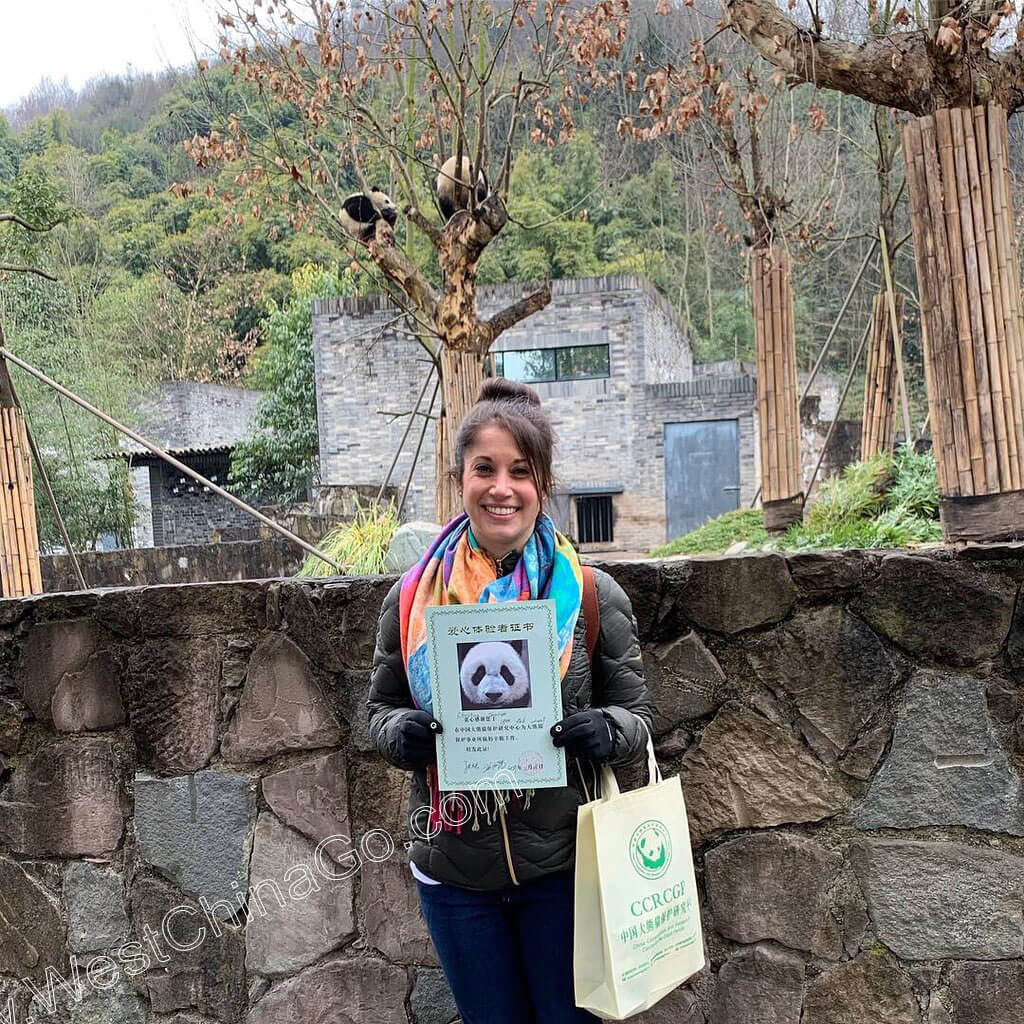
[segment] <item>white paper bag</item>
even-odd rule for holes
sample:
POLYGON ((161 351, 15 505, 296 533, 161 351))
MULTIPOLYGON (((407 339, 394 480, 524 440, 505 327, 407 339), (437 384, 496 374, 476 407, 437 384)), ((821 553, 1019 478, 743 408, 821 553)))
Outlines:
POLYGON ((705 958, 687 816, 679 777, 663 780, 648 737, 649 783, 642 788, 621 794, 611 768, 602 766, 602 797, 579 808, 575 876, 574 980, 576 1004, 606 1020, 622 1020, 649 1008, 704 966, 705 958))

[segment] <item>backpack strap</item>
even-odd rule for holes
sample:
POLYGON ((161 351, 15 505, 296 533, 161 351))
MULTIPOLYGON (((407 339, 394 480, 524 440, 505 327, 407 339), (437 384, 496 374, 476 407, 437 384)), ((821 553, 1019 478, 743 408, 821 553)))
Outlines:
POLYGON ((591 567, 585 565, 581 566, 583 579, 582 602, 582 608, 584 613, 586 630, 586 643, 589 661, 593 662, 593 657, 600 631, 600 614, 594 575, 591 567))

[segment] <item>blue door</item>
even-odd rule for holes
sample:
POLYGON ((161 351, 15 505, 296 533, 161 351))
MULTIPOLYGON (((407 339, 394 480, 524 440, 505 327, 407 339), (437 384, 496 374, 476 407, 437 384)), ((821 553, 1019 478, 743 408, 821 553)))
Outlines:
POLYGON ((664 444, 667 526, 667 539, 671 540, 694 529, 710 519, 739 506, 739 452, 737 420, 712 420, 680 423, 666 423, 664 444))

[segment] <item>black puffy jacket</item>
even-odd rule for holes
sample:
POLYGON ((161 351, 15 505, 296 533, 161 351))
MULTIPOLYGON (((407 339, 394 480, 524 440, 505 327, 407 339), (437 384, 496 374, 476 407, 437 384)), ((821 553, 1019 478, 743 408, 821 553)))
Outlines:
MULTIPOLYGON (((597 773, 592 763, 568 757, 566 787, 537 789, 527 803, 515 800, 489 820, 482 814, 461 826, 461 833, 444 830, 429 840, 414 839, 410 858, 419 869, 438 881, 486 891, 574 868, 577 807, 594 796, 597 773)), ((592 675, 586 647, 586 626, 582 609, 576 625, 570 662, 561 684, 564 716, 589 707, 602 707, 613 727, 614 745, 610 763, 618 766, 640 758, 645 753, 651 714, 635 620, 628 597, 612 577, 596 568, 594 574, 600 614, 600 632, 594 654, 592 675)), ((400 580, 386 596, 380 615, 368 705, 370 732, 378 751, 391 765, 408 770, 414 767, 397 759, 395 737, 400 718, 414 707, 401 652, 399 614, 400 580)), ((429 796, 425 769, 414 768, 409 819, 425 822, 429 796)))

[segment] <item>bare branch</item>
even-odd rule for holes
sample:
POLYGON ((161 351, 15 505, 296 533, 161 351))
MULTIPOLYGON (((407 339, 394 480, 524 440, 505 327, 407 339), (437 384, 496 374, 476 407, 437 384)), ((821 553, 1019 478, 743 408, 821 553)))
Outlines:
POLYGON ((551 285, 548 281, 543 287, 500 311, 488 320, 484 326, 485 331, 488 337, 487 347, 502 333, 533 314, 546 307, 551 302, 551 285))
POLYGON ((52 274, 39 268, 29 265, 18 265, 0 264, 0 272, 24 273, 37 275, 49 281, 55 282, 59 279, 52 274))

